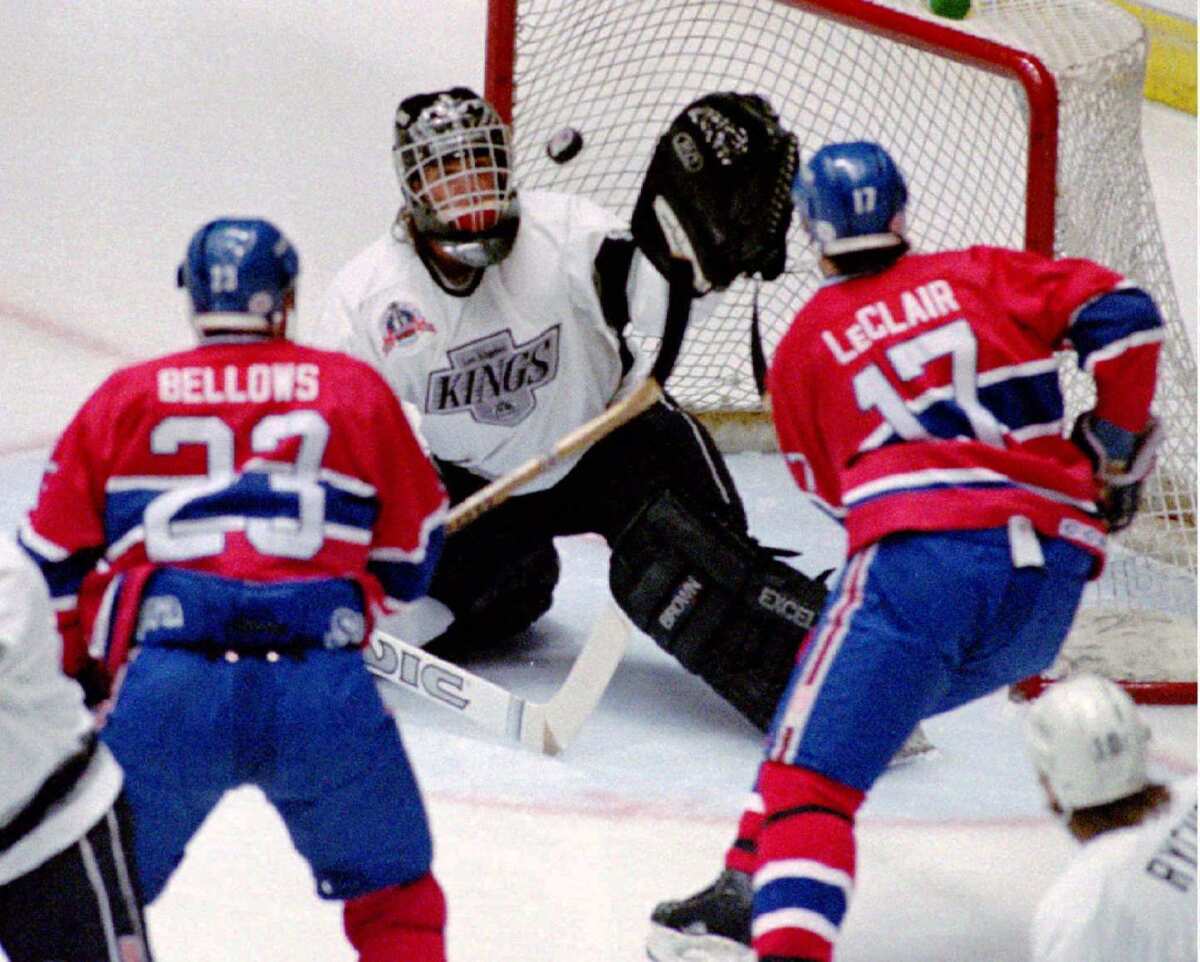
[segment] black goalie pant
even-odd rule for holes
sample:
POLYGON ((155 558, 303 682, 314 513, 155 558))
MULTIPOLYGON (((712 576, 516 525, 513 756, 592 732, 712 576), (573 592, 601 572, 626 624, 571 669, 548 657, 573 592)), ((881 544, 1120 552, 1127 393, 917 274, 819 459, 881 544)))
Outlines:
MULTIPOLYGON (((665 488, 687 503, 715 515, 744 532, 746 525, 745 510, 722 458, 710 436, 696 420, 666 399, 594 444, 567 475, 550 489, 512 497, 448 538, 429 593, 453 610, 456 620, 446 633, 426 646, 432 653, 455 659, 501 643, 526 628, 549 609, 559 572, 553 537, 596 532, 611 542, 640 510, 665 488)), ((486 485, 486 480, 453 465, 437 463, 454 505, 486 485)))
POLYGON ((151 962, 136 875, 133 869, 129 813, 123 796, 118 796, 116 803, 82 838, 28 873, 0 886, 0 945, 12 962, 151 962))

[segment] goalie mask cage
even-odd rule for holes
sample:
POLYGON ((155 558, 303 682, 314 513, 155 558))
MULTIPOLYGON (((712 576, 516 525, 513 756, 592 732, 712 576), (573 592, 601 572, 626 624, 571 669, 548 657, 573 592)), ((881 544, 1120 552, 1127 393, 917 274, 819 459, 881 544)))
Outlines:
MULTIPOLYGON (((1034 695, 1046 680, 1088 668, 1122 681, 1140 701, 1196 702, 1195 359, 1172 285, 1142 150, 1140 127, 1147 41, 1137 20, 1107 0, 979 0, 963 22, 938 18, 915 0, 588 0, 489 0, 486 95, 513 124, 520 186, 579 192, 628 218, 656 139, 684 104, 721 88, 764 93, 799 137, 802 159, 828 140, 873 139, 885 143, 909 181, 908 234, 916 250, 938 250, 985 243, 1093 259, 1125 274, 1154 295, 1168 323, 1154 409, 1168 435, 1136 524, 1113 541, 1104 577, 1089 586, 1075 628, 1057 664, 1015 692, 1034 695), (563 127, 576 127, 585 138, 581 154, 564 164, 554 164, 545 153, 546 142, 563 127)), ((748 325, 756 295, 754 282, 738 282, 713 318, 692 326, 669 385, 676 399, 717 426, 719 442, 732 448, 725 425, 742 423, 750 434, 761 405, 753 383, 748 325)), ((796 218, 789 241, 787 274, 756 292, 768 359, 797 309, 818 285, 815 257, 796 218)), ((1062 378, 1070 416, 1092 405, 1092 384, 1064 354, 1062 378)))

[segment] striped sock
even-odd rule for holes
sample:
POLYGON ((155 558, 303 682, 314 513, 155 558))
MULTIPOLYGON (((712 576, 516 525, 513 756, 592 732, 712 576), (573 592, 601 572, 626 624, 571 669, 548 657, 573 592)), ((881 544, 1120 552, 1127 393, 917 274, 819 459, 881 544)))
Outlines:
POLYGON ((805 769, 769 762, 763 765, 760 783, 766 813, 758 841, 758 866, 754 880, 752 940, 759 959, 781 962, 829 962, 852 893, 855 869, 854 815, 863 800, 864 793, 805 769))
POLYGON ((736 838, 727 851, 725 858, 725 868, 752 875, 757 867, 757 843, 763 820, 763 802, 756 779, 755 787, 747 798, 744 809, 739 821, 736 838))

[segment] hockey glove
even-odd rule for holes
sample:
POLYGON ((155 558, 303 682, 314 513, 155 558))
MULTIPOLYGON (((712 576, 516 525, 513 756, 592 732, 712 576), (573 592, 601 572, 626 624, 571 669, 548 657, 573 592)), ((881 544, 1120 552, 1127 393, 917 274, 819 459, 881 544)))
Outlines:
POLYGON ((1138 510, 1142 483, 1153 468, 1157 451, 1163 439, 1163 432, 1158 420, 1152 417, 1141 433, 1130 432, 1088 411, 1077 417, 1070 440, 1084 452, 1091 462, 1099 490, 1098 502, 1101 513, 1108 523, 1110 532, 1119 532, 1131 524, 1138 510))
POLYGON ((737 276, 758 274, 768 281, 777 278, 785 266, 787 233, 793 214, 790 186, 798 164, 797 139, 780 124, 779 117, 762 96, 721 91, 704 96, 683 109, 657 143, 631 218, 631 229, 637 245, 666 278, 672 256, 692 263, 694 294, 727 288, 737 276))

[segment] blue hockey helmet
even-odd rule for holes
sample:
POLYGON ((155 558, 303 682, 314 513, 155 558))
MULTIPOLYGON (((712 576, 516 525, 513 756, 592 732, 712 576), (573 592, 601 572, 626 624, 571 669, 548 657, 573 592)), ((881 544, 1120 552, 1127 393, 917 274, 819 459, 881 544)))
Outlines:
POLYGON ((875 142, 858 141, 825 145, 800 167, 793 182, 793 197, 806 229, 827 257, 904 245, 904 215, 907 199, 907 190, 903 176, 888 152, 875 142))
POLYGON ((192 236, 184 261, 178 268, 177 283, 188 292, 192 304, 193 324, 200 334, 243 332, 282 334, 299 270, 298 256, 293 246, 275 226, 266 220, 249 218, 221 218, 205 224, 192 236))

